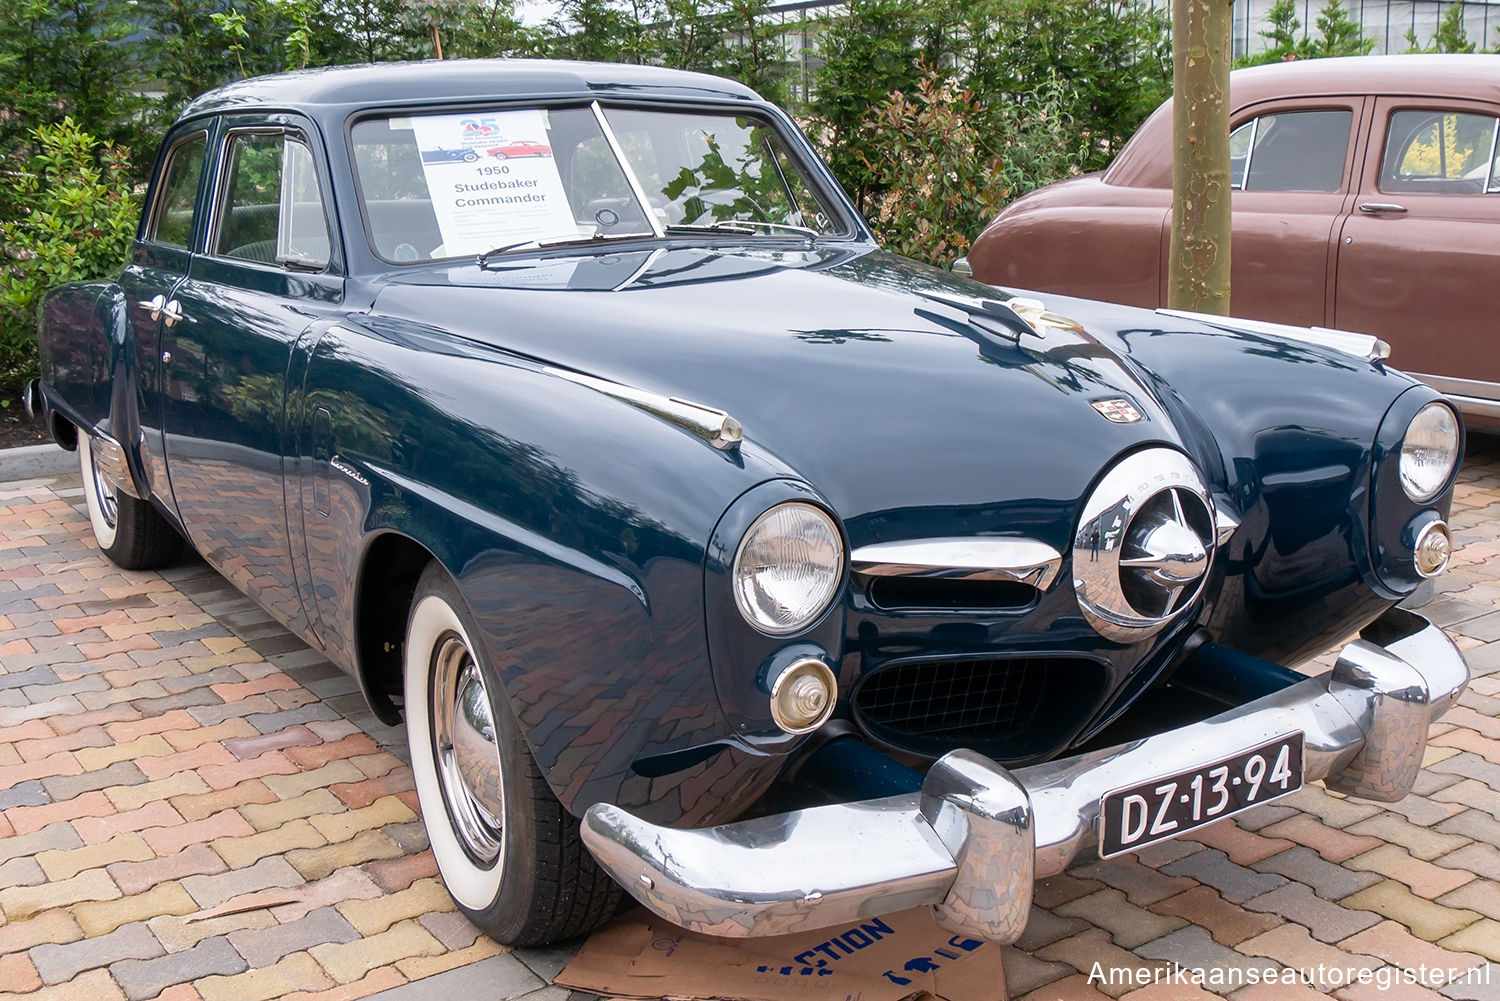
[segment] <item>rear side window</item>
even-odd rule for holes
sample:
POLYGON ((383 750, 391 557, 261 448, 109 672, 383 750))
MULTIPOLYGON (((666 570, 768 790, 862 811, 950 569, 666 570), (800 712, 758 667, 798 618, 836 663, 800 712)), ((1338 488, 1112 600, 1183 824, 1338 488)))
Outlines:
POLYGON ((1341 191, 1354 113, 1348 109, 1325 109, 1264 115, 1236 128, 1230 136, 1232 187, 1245 190, 1331 192, 1341 191))
POLYGON ((1442 110, 1401 110, 1391 116, 1381 170, 1380 190, 1395 192, 1423 192, 1453 194, 1475 194, 1500 190, 1496 161, 1497 119, 1491 116, 1442 110))
POLYGON ((298 137, 277 133, 242 133, 231 136, 226 154, 226 184, 213 252, 218 256, 263 263, 293 264, 311 268, 325 268, 329 262, 330 244, 322 198, 311 151, 298 137))
POLYGON ((172 149, 163 176, 162 194, 145 237, 147 241, 190 250, 195 221, 198 189, 203 170, 207 135, 198 133, 179 143, 172 149))

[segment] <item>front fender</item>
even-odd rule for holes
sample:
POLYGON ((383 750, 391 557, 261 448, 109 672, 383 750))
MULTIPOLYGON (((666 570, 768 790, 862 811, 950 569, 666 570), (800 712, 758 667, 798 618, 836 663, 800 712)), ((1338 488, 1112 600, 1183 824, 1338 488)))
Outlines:
POLYGON ((302 512, 321 635, 335 659, 355 662, 357 602, 353 587, 370 546, 381 536, 403 536, 433 555, 455 579, 479 626, 479 637, 545 777, 565 807, 579 813, 597 801, 628 803, 666 823, 703 823, 735 815, 764 790, 779 766, 734 744, 715 690, 705 638, 703 576, 706 543, 720 513, 743 491, 769 476, 770 465, 748 442, 741 455, 726 455, 685 430, 528 361, 427 330, 375 321, 329 329, 313 348, 304 385, 298 461, 303 469, 302 512))

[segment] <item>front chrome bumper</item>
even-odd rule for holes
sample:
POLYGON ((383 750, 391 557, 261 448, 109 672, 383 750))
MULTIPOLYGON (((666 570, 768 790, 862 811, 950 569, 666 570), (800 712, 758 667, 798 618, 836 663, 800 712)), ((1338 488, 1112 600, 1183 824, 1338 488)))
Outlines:
POLYGON ((1013 942, 1026 927, 1034 880, 1059 873, 1096 842, 1101 799, 1108 792, 1191 769, 1298 730, 1304 733, 1304 783, 1323 779, 1328 788, 1367 799, 1392 802, 1410 793, 1423 757, 1429 725, 1454 704, 1468 683, 1468 665, 1446 634, 1417 615, 1394 609, 1365 633, 1382 637, 1381 645, 1359 638, 1343 649, 1334 669, 1195 724, 1118 746, 1011 771, 970 750, 955 750, 933 765, 918 793, 801 810, 707 829, 677 830, 646 823, 621 808, 599 803, 587 810, 581 829, 585 843, 603 867, 651 911, 691 931, 726 937, 777 935, 849 923, 921 905, 932 905, 937 922, 955 932, 1001 943, 1013 942))

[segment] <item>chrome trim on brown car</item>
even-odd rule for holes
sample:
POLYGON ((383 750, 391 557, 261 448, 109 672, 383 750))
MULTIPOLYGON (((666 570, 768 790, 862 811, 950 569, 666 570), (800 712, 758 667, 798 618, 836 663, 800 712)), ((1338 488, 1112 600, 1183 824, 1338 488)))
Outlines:
POLYGON ((1468 669, 1462 655, 1443 630, 1410 613, 1393 609, 1366 634, 1399 634, 1382 645, 1362 638, 1346 645, 1332 671, 1294 684, 1207 720, 1119 745, 1012 771, 970 750, 953 751, 932 766, 919 793, 800 810, 707 829, 677 830, 652 824, 615 805, 600 803, 587 810, 581 830, 586 845, 606 870, 651 911, 689 930, 724 937, 770 936, 845 924, 925 904, 947 930, 1003 943, 1014 941, 1026 925, 1035 880, 1058 874, 1096 842, 1104 794, 1161 776, 1175 774, 1289 733, 1304 735, 1303 782, 1325 779, 1330 789, 1389 803, 1409 794, 1426 745, 1427 727, 1453 705, 1468 683, 1468 669))
POLYGON ((1034 539, 1015 537, 941 537, 872 544, 855 549, 851 555, 851 568, 854 573, 870 577, 912 576, 917 577, 1020 582, 1029 584, 1044 592, 1056 578, 1064 558, 1055 548, 1034 539))
POLYGON ((1475 416, 1500 417, 1500 383, 1440 376, 1407 371, 1408 375, 1425 383, 1445 395, 1463 414, 1475 416))

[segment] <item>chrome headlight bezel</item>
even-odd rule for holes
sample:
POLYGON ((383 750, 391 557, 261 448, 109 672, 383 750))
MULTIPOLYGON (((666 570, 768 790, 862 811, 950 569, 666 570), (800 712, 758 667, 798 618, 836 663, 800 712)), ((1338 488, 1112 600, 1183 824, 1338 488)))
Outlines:
POLYGON ((1414 503, 1427 504, 1442 494, 1452 481, 1457 469, 1462 443, 1458 418, 1452 407, 1442 401, 1434 400, 1424 405, 1409 422, 1402 436, 1398 461, 1399 482, 1405 495, 1414 503))
MULTIPOLYGON (((815 624, 830 608, 842 587, 847 563, 846 548, 837 521, 823 507, 795 499, 775 505, 759 515, 746 530, 736 550, 729 577, 736 607, 747 623, 764 635, 777 637, 793 635, 815 624), (791 606, 775 601, 765 575, 795 562, 786 551, 789 545, 812 549, 804 554, 803 598, 791 606)), ((776 582, 783 588, 798 588, 798 583, 776 582)))

